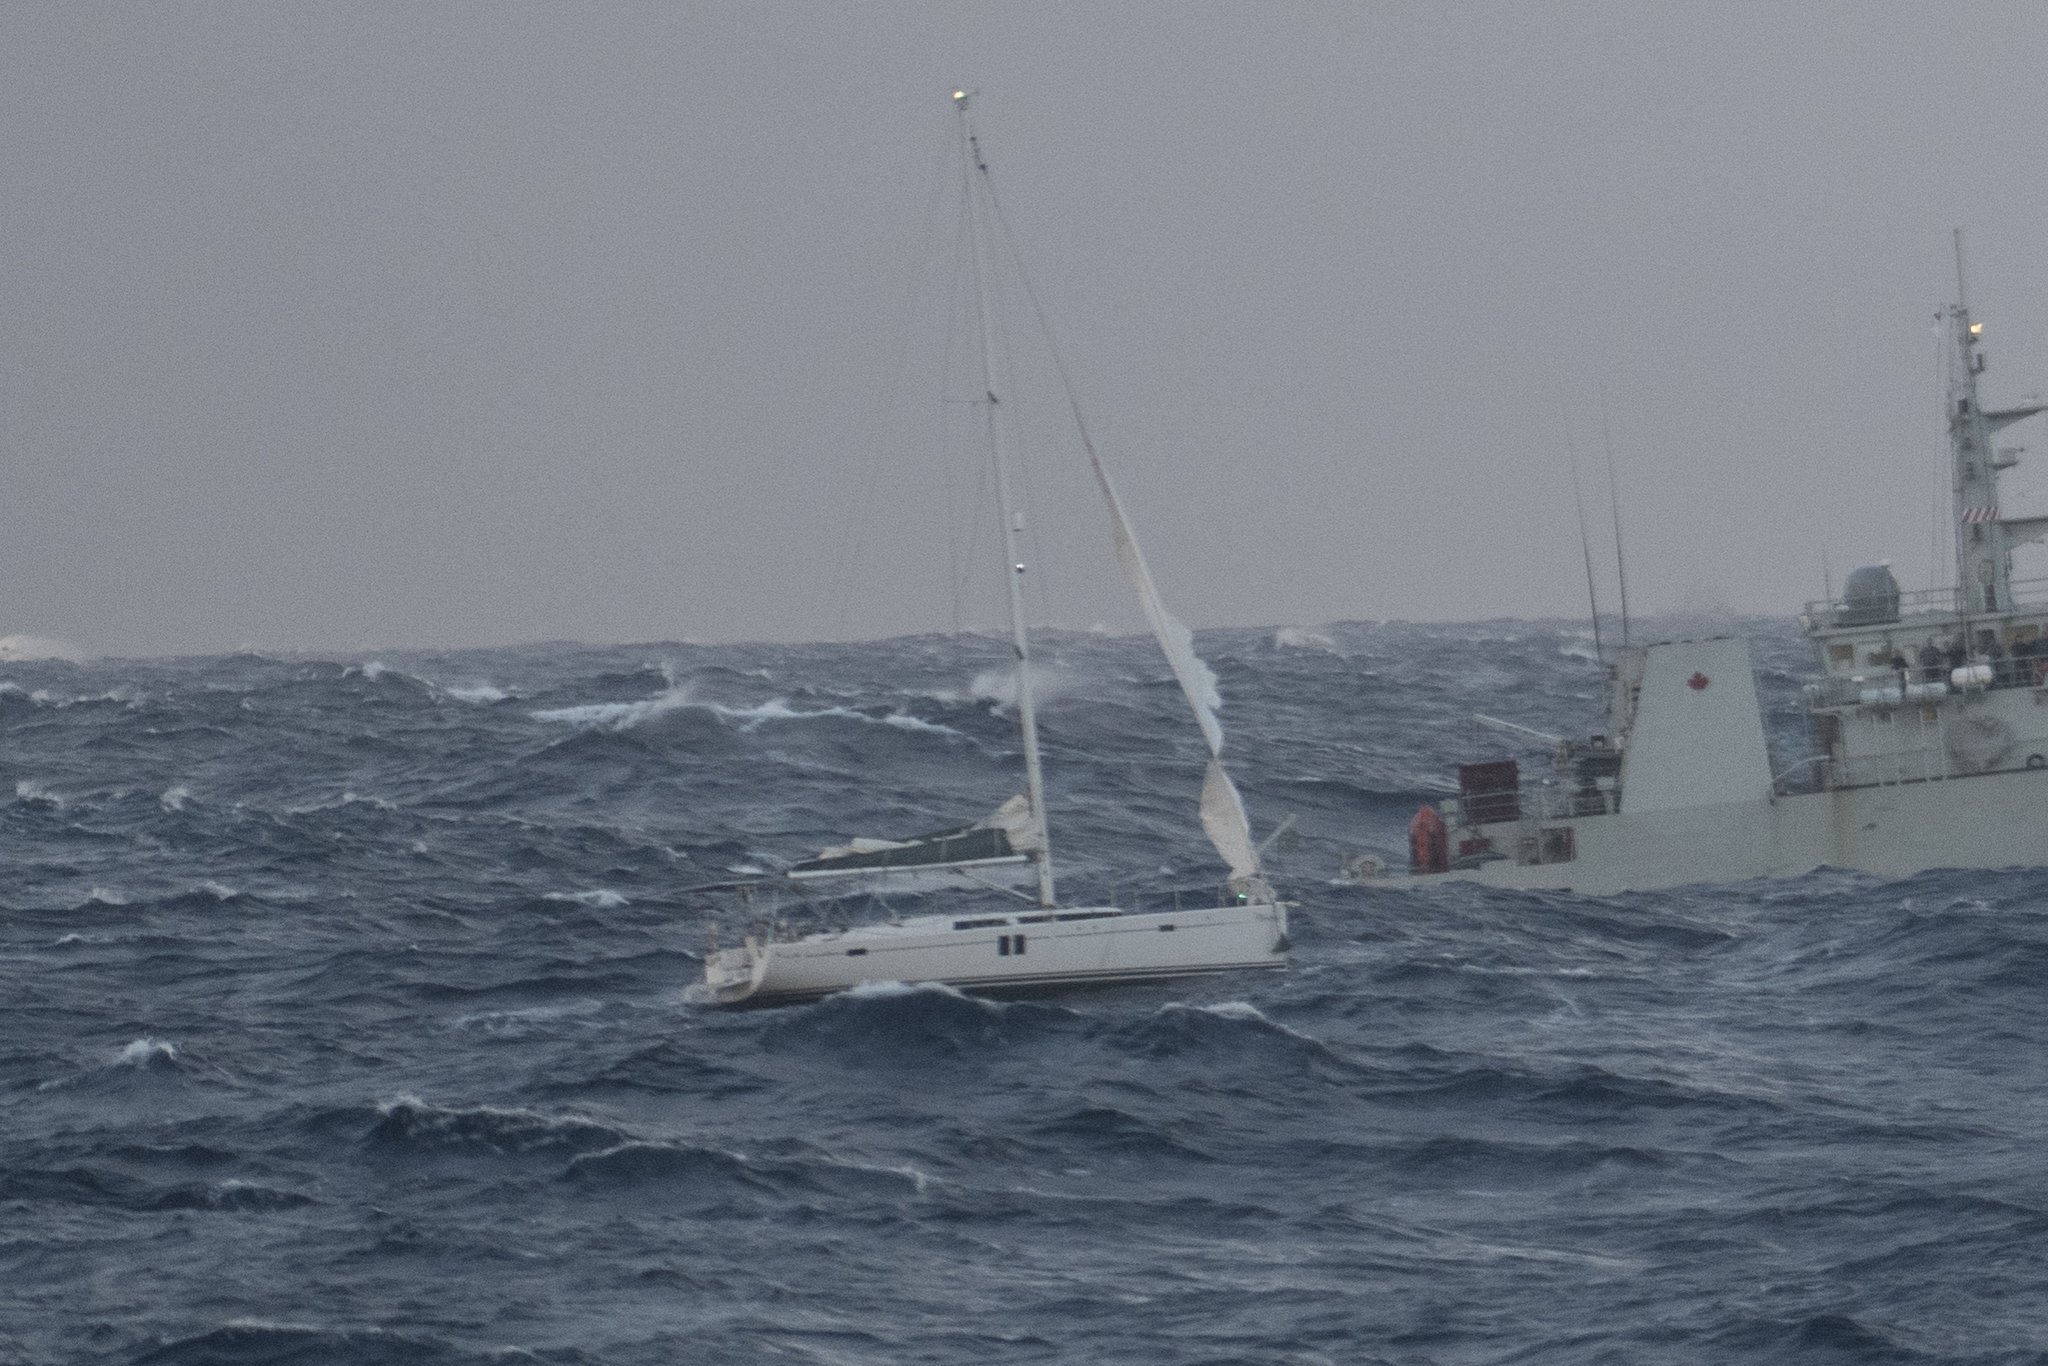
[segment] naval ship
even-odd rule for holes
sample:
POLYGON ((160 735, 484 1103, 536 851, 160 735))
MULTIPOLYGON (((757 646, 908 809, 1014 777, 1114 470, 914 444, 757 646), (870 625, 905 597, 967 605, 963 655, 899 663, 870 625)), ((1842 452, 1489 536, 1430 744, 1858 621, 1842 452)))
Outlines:
POLYGON ((1460 766, 1458 798, 1419 810, 1408 828, 1414 876, 1597 894, 1802 873, 1825 866, 1897 878, 1935 867, 2048 866, 2048 579, 2013 580, 2012 551, 2048 535, 2048 516, 2004 516, 1998 497, 1999 475, 2018 461, 2020 448, 1993 444, 1999 432, 2048 408, 2037 402, 1987 409, 1979 401, 1983 332, 1966 307, 1958 236, 1958 302, 1941 310, 1948 362, 1946 421, 1951 456, 1956 580, 1952 588, 1903 593, 1887 564, 1851 572, 1839 597, 1808 603, 1799 621, 1815 652, 1819 676, 1802 690, 1816 754, 1774 772, 1745 639, 1671 640, 1622 651, 1611 662, 1605 732, 1575 741, 1493 722, 1551 747, 1551 773, 1530 784, 1514 757, 1460 766))

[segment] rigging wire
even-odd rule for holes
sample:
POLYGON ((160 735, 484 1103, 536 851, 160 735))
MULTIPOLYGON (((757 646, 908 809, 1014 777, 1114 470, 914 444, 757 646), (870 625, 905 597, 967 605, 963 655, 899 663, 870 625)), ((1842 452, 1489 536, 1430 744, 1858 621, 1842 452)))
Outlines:
POLYGON ((860 582, 874 497, 881 479, 883 438, 896 409, 904 383, 912 339, 912 321, 934 259, 941 191, 949 179, 944 170, 950 147, 940 143, 934 158, 920 242, 898 312, 894 338, 894 358, 870 419, 861 456, 867 477, 855 477, 853 516, 842 520, 837 560, 839 593, 838 632, 842 637, 850 634, 855 585, 860 582))
POLYGON ((1596 662, 1605 665, 1601 636, 1600 619, 1595 578, 1575 444, 1568 411, 1564 406, 1562 392, 1559 393, 1560 413, 1567 450, 1576 513, 1588 590, 1596 658, 1596 662))
MULTIPOLYGON (((962 629, 962 610, 966 568, 974 541, 971 526, 968 550, 963 551, 959 537, 960 518, 952 426, 951 367, 957 343, 957 326, 962 309, 961 287, 969 245, 970 226, 964 195, 960 203, 945 314, 945 332, 940 355, 937 401, 933 409, 938 432, 937 447, 945 494, 951 634, 958 635, 962 629)), ((977 498, 971 506, 979 507, 977 481, 977 498)))
POLYGON ((991 179, 984 172, 983 181, 992 213, 1010 257, 1019 284, 1030 305, 1055 372, 1061 384, 1079 440, 1090 460, 1099 466, 1100 461, 1079 404, 1077 391, 1050 324, 1049 318, 1023 261, 1021 249, 991 179))

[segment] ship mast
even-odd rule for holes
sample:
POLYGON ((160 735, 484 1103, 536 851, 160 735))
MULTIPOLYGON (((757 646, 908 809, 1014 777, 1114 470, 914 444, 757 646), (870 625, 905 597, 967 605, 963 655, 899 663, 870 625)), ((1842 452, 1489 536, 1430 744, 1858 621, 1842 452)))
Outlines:
POLYGON ((1952 333, 1949 370, 1947 418, 1952 455, 1954 538, 1957 564, 1956 609, 1964 613, 2007 611, 2011 608, 2011 549, 2048 533, 2048 518, 2002 518, 1998 495, 1998 472, 2016 463, 2018 451, 1994 449, 1990 437, 2004 427, 2048 408, 2038 403, 1986 413, 1980 405, 1977 378, 1987 367, 1981 348, 1982 324, 1970 320, 1965 284, 1961 229, 1954 232, 1958 288, 1956 303, 1946 310, 1952 333))
POLYGON ((1021 743, 1024 752, 1027 798, 1039 845, 1033 854, 1037 867, 1039 904, 1047 908, 1056 904, 1040 754, 1038 743, 1022 582, 1026 567, 1022 554, 1023 516, 1014 506, 993 372, 991 264, 984 256, 989 211, 985 204, 988 169, 982 157, 969 112, 969 92, 957 89, 952 96, 961 118, 962 150, 967 170, 967 209, 980 329, 981 370, 995 489, 1004 540, 1006 581, 1016 668, 1016 704, 1021 743))

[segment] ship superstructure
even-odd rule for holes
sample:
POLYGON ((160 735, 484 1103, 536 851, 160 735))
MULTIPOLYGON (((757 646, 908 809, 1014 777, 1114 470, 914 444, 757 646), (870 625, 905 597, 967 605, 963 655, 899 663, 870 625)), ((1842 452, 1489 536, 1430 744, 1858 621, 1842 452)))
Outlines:
POLYGON ((1773 771, 1746 641, 1732 638, 1670 641, 1622 651, 1610 666, 1609 712, 1604 733, 1579 742, 1546 736, 1553 771, 1548 780, 1526 785, 1514 758, 1461 767, 1459 798, 1419 811, 1410 829, 1412 872, 1512 886, 1568 888, 1597 893, 1802 872, 1828 865, 1899 877, 1931 867, 2048 865, 2048 579, 2014 580, 2013 549, 2048 535, 2048 516, 2005 516, 1999 500, 1999 475, 2018 461, 2020 448, 1995 444, 2003 430, 2048 408, 2040 402, 1986 409, 1978 396, 1986 359, 1962 289, 1958 238, 1958 302, 1941 313, 1949 360, 1945 409, 1951 460, 1956 583, 1952 588, 1904 593, 1887 564, 1852 572, 1839 595, 1808 604, 1800 621, 1815 650, 1819 676, 1803 690, 1817 754, 1773 771))

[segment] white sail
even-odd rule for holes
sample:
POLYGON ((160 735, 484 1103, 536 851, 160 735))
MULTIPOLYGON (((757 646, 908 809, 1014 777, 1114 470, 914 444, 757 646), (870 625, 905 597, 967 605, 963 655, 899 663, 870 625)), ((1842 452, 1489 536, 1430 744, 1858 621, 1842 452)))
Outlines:
POLYGON ((1220 761, 1224 737, 1217 714, 1221 704, 1214 674, 1194 652, 1191 631, 1165 608, 1112 480, 1084 429, 1081 438, 1109 511, 1117 556, 1199 725, 1212 757, 1204 782, 1200 811, 1203 828, 1230 868, 1234 884, 1258 877, 1259 861, 1240 796, 1220 761))
POLYGON ((1219 759, 1212 757, 1205 778, 1200 809, 1201 822, 1212 843, 1230 867, 1233 884, 1247 883, 1259 877, 1259 857, 1251 837, 1247 817, 1239 794, 1219 759))

